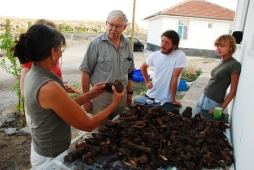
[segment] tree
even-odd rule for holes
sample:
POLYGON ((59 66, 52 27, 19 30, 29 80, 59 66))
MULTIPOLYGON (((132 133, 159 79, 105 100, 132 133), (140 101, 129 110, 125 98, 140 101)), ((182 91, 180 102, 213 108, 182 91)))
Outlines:
POLYGON ((9 74, 10 74, 17 79, 16 84, 15 84, 9 89, 14 92, 15 92, 18 98, 18 102, 16 105, 16 111, 22 115, 24 115, 24 110, 25 112, 24 105, 24 100, 21 95, 20 86, 20 81, 21 67, 17 60, 18 59, 14 57, 13 54, 10 49, 14 46, 15 42, 14 44, 13 36, 10 31, 11 29, 10 30, 11 23, 9 19, 6 19, 6 31, 4 34, 0 35, 0 39, 2 42, 0 46, 1 49, 6 51, 7 59, 10 61, 11 65, 9 66, 6 65, 4 58, 0 60, 0 66, 9 74))
POLYGON ((27 31, 32 25, 32 23, 30 22, 28 22, 28 26, 27 31))
POLYGON ((65 26, 65 31, 73 31, 72 27, 68 25, 65 26))
POLYGON ((10 33, 11 31, 11 24, 10 26, 11 21, 8 19, 6 19, 6 24, 5 31, 6 33, 10 33))
POLYGON ((77 31, 79 32, 83 32, 83 28, 82 27, 78 27, 77 31))
POLYGON ((87 32, 87 28, 85 27, 83 27, 83 32, 87 32))
POLYGON ((59 25, 59 30, 61 33, 65 32, 65 23, 59 25))

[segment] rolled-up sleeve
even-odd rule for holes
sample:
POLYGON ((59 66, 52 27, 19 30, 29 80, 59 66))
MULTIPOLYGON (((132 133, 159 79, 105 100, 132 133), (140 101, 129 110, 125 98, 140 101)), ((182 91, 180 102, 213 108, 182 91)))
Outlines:
POLYGON ((84 71, 90 73, 88 74, 92 74, 95 66, 96 64, 97 57, 98 53, 98 48, 95 42, 92 41, 88 46, 88 47, 82 62, 79 68, 80 71, 84 71))

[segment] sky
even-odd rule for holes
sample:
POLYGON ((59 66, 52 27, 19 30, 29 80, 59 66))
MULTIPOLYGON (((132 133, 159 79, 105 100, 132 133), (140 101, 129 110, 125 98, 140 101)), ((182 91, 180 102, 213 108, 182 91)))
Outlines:
MULTIPOLYGON (((133 8, 134 0, 67 0, 39 0, 0 0, 1 9, 0 10, 0 16, 10 16, 28 18, 33 18, 38 19, 40 18, 60 20, 93 20, 106 21, 107 16, 110 11, 118 9, 123 11, 127 16, 130 23, 133 19, 133 8)), ((143 20, 146 17, 182 2, 185 0, 136 0, 135 17, 135 21, 140 27, 147 28, 147 21, 143 20)), ((230 9, 236 11, 236 8, 238 0, 205 0, 211 2, 230 9)))

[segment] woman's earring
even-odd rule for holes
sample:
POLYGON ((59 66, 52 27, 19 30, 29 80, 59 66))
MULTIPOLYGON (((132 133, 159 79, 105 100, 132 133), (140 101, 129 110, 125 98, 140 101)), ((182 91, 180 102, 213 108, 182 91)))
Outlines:
POLYGON ((55 57, 53 57, 52 60, 55 60, 55 57))

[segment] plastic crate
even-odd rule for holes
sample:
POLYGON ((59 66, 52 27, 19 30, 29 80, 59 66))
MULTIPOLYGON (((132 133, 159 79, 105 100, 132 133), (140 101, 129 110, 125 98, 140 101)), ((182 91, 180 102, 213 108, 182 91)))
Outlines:
POLYGON ((142 75, 141 71, 140 73, 136 73, 132 75, 138 76, 142 76, 142 75))
MULTIPOLYGON (((139 76, 135 75, 134 77, 134 74, 132 80, 138 82, 144 82, 144 77, 143 76, 139 76)), ((150 75, 148 75, 148 79, 150 79, 150 75)))
MULTIPOLYGON (((140 69, 135 70, 133 72, 133 76, 132 80, 138 82, 144 82, 144 76, 143 78, 142 73, 140 69)), ((150 75, 148 75, 149 80, 150 79, 150 75)))
POLYGON ((187 89, 187 81, 185 80, 181 80, 179 83, 178 87, 178 91, 186 91, 187 89))
POLYGON ((142 76, 142 73, 140 69, 136 69, 138 70, 134 70, 133 73, 134 74, 141 74, 142 76))
POLYGON ((135 75, 135 77, 134 75, 132 80, 138 82, 144 82, 144 77, 143 76, 139 76, 135 75))

